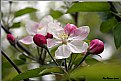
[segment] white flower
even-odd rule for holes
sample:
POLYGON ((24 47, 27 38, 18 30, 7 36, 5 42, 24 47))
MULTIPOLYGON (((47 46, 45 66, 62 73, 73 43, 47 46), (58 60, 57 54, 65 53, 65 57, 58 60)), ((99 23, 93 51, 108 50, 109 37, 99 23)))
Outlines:
POLYGON ((20 40, 19 41, 25 44, 30 44, 34 43, 33 40, 33 36, 36 34, 41 34, 45 36, 46 34, 47 36, 48 24, 48 23, 53 22, 55 22, 51 16, 47 16, 43 18, 39 23, 29 20, 28 20, 26 25, 25 25, 27 33, 28 31, 29 36, 27 36, 20 40))
POLYGON ((87 43, 83 41, 87 36, 89 34, 89 30, 90 31, 88 26, 84 26, 77 28, 75 25, 71 24, 67 24, 65 28, 63 28, 59 25, 55 23, 50 23, 48 24, 49 28, 49 31, 47 31, 53 35, 53 39, 48 39, 47 44, 48 47, 50 48, 56 45, 61 44, 63 45, 59 46, 55 53, 55 58, 58 59, 68 58, 69 57, 71 53, 81 53, 86 51, 88 47, 88 44, 87 43))

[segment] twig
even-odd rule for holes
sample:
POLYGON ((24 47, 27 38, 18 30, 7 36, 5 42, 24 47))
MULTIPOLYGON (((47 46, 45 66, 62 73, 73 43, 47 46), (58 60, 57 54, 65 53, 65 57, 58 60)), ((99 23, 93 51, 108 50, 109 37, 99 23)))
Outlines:
MULTIPOLYGON (((17 66, 9 57, 2 49, 1 51, 2 55, 8 60, 18 73, 20 74, 21 72, 19 68, 17 66)), ((24 81, 29 81, 29 79, 24 79, 24 81)))

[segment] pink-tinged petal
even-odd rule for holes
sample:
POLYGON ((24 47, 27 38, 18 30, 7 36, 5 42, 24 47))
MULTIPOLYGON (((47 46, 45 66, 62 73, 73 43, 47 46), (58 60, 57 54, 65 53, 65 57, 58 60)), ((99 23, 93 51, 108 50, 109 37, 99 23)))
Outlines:
POLYGON ((77 27, 73 24, 67 24, 64 29, 65 33, 67 33, 69 36, 77 27))
POLYGON ((83 40, 87 37, 90 31, 89 27, 88 26, 85 26, 78 28, 72 32, 70 38, 74 39, 83 40))
POLYGON ((47 24, 51 22, 53 22, 53 18, 49 15, 47 16, 46 16, 42 19, 40 23, 42 25, 40 26, 44 26, 47 27, 48 25, 47 24))
POLYGON ((31 35, 33 35, 37 33, 37 30, 39 26, 39 23, 29 20, 26 21, 27 24, 25 25, 26 27, 26 31, 31 35))
POLYGON ((63 33, 64 31, 62 27, 55 23, 52 22, 48 24, 48 33, 52 34, 54 36, 52 37, 58 38, 59 34, 63 33))
POLYGON ((29 36, 25 37, 22 39, 18 41, 22 42, 24 44, 30 44, 34 43, 33 40, 33 36, 29 36))
POLYGON ((74 40, 69 43, 67 45, 71 52, 76 53, 81 53, 86 51, 88 47, 88 44, 86 42, 79 40, 74 40))
POLYGON ((67 45, 62 44, 64 45, 60 46, 59 46, 55 53, 55 58, 57 59, 61 59, 68 58, 70 56, 71 52, 68 48, 67 45))
POLYGON ((47 39, 47 47, 50 48, 51 48, 61 43, 61 42, 58 41, 54 39, 47 39))

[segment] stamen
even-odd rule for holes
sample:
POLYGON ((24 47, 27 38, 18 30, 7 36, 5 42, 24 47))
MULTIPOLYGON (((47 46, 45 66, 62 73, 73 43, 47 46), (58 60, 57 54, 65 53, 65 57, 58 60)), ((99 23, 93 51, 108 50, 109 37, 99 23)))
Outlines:
POLYGON ((60 37, 62 39, 62 43, 65 44, 67 44, 68 34, 63 33, 59 35, 59 39, 60 37))
POLYGON ((38 27, 38 30, 40 30, 44 27, 38 27))

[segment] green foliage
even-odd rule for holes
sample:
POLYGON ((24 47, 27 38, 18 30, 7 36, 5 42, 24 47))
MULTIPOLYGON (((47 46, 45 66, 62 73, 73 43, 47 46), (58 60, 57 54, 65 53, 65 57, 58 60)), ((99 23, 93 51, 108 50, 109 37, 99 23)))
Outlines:
POLYGON ((21 27, 21 22, 15 22, 17 23, 13 23, 13 25, 9 28, 17 28, 21 27))
POLYGON ((63 70, 59 67, 50 67, 42 66, 42 67, 30 70, 29 70, 18 75, 11 80, 12 81, 20 81, 20 80, 34 77, 42 76, 47 74, 56 73, 63 73, 63 70))
POLYGON ((14 17, 18 17, 29 13, 36 12, 37 10, 37 9, 29 7, 26 7, 26 8, 19 10, 15 12, 14 17))
POLYGON ((114 17, 114 15, 110 12, 98 12, 99 15, 101 20, 104 21, 105 21, 114 17))
POLYGON ((63 14, 61 11, 57 10, 51 10, 50 15, 55 19, 56 19, 62 16, 63 14))
POLYGON ((117 23, 118 23, 116 19, 115 18, 115 17, 111 18, 106 21, 104 21, 101 23, 100 30, 101 32, 106 33, 107 32, 113 28, 114 28, 117 23))
MULTIPOLYGON (((73 60, 74 62, 73 63, 77 65, 78 64, 79 64, 84 56, 85 55, 79 54, 75 55, 77 54, 73 54, 72 62, 73 60), (76 57, 76 58, 75 59, 75 57, 76 57)), ((85 59, 86 64, 91 65, 98 63, 99 63, 99 61, 89 56, 85 59)))
POLYGON ((76 3, 71 6, 67 11, 67 13, 78 12, 97 12, 110 11, 110 5, 106 2, 91 2, 93 3, 87 2, 78 2, 80 3, 76 3))
MULTIPOLYGON (((97 64, 95 65, 94 65, 82 68, 81 67, 76 69, 75 68, 75 72, 74 70, 70 75, 70 78, 72 78, 76 80, 77 79, 83 77, 87 80, 85 81, 103 81, 103 77, 118 78, 120 79, 116 79, 116 81, 120 81, 121 75, 121 69, 120 71, 121 65, 113 64, 97 64)), ((114 81, 114 79, 110 79, 110 81, 114 81)), ((79 79, 78 81, 80 81, 79 79)))
MULTIPOLYGON (((22 65, 26 63, 27 62, 23 60, 19 60, 16 59, 12 61, 17 65, 22 65)), ((3 62, 2 64, 2 68, 9 68, 14 67, 8 62, 3 62)))
POLYGON ((115 45, 117 49, 121 46, 121 22, 119 22, 115 27, 113 32, 114 34, 114 39, 115 45))
POLYGON ((58 46, 54 46, 54 47, 50 49, 50 54, 54 57, 55 56, 55 52, 58 48, 60 45, 56 45, 58 46))

